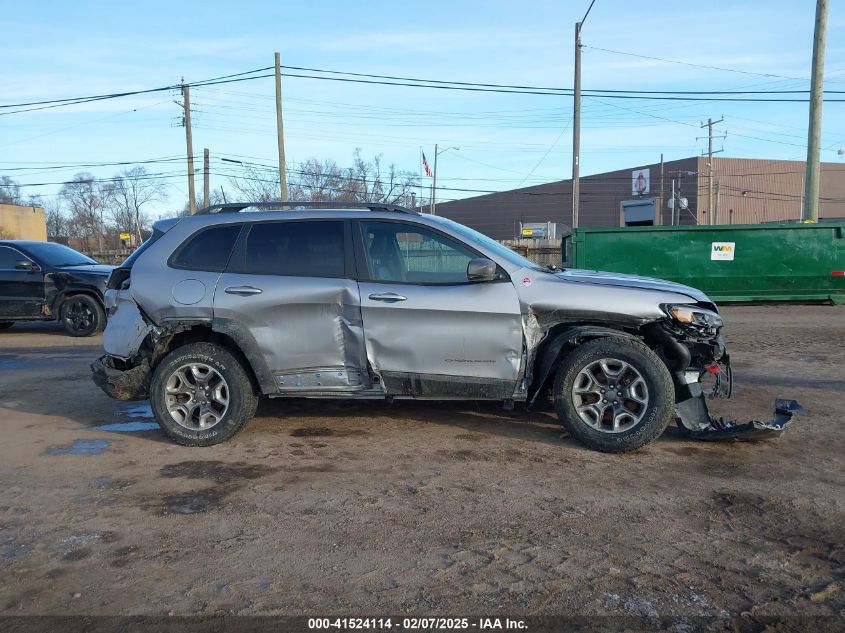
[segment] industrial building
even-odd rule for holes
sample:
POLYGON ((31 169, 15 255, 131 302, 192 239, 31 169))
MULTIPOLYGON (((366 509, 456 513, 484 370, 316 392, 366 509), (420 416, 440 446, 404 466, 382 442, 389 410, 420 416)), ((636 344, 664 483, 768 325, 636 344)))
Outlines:
POLYGON ((0 204, 0 239, 18 239, 47 241, 47 229, 44 209, 39 207, 23 206, 8 204, 0 204))
MULTIPOLYGON (((708 157, 693 157, 580 177, 579 226, 618 226, 718 224, 746 224, 799 220, 802 214, 805 161, 793 161, 726 158, 714 157, 710 169, 708 157)), ((557 223, 569 226, 572 221, 571 179, 437 204, 436 213, 465 224, 500 241, 519 237, 520 223, 557 223)), ((845 163, 821 163, 820 220, 845 218, 845 163)))

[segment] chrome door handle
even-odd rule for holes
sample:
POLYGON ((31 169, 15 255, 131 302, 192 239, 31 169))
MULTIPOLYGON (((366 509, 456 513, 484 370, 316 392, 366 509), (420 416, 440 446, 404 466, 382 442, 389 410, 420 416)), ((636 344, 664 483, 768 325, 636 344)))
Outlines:
POLYGON ((249 286, 233 286, 225 288, 225 293, 230 294, 242 296, 255 295, 262 293, 261 289, 249 286))
POLYGON ((369 300, 380 301, 389 303, 393 303, 407 300, 407 297, 391 292, 386 292, 384 293, 379 293, 369 294, 369 300))

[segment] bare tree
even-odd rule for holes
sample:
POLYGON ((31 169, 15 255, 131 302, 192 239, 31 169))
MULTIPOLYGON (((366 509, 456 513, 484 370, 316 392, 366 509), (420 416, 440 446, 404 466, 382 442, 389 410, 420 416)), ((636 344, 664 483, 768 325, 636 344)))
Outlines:
MULTIPOLYGON (((352 166, 342 168, 334 160, 311 158, 300 164, 298 169, 288 169, 289 196, 291 200, 316 201, 384 202, 411 205, 416 176, 412 173, 400 171, 392 164, 384 171, 381 154, 368 161, 363 158, 360 149, 355 149, 352 166)), ((243 176, 230 178, 230 182, 235 191, 242 199, 254 201, 275 201, 279 199, 279 186, 275 170, 244 164, 243 176)))
POLYGON ((42 202, 38 206, 44 207, 47 229, 47 233, 49 241, 62 242, 66 242, 70 232, 69 221, 62 208, 61 204, 61 200, 57 198, 42 202))
POLYGON ((300 165, 300 169, 295 172, 290 180, 292 189, 301 200, 308 201, 328 201, 348 199, 354 199, 354 192, 345 191, 344 184, 346 178, 343 170, 332 160, 319 160, 312 157, 300 165))
POLYGON ((22 200, 21 197, 20 188, 19 184, 8 176, 0 176, 0 204, 20 204, 22 200))
POLYGON ((103 192, 113 226, 118 231, 132 232, 136 234, 140 243, 143 239, 142 231, 150 224, 150 216, 144 212, 144 208, 152 203, 162 201, 166 199, 165 183, 159 178, 151 176, 143 166, 136 166, 118 174, 113 180, 103 186, 103 192))
POLYGON ((362 158, 360 148, 355 151, 353 164, 345 185, 346 189, 356 191, 359 200, 363 202, 381 202, 395 204, 411 205, 412 192, 415 188, 415 174, 398 170, 393 163, 387 168, 387 172, 383 174, 382 155, 377 155, 370 161, 366 161, 362 158))
POLYGON ((69 213, 69 233, 73 236, 81 238, 84 250, 91 251, 92 240, 97 240, 98 250, 103 251, 104 225, 104 203, 102 185, 89 173, 77 173, 72 180, 65 183, 60 190, 60 195, 67 205, 69 213))
MULTIPOLYGON (((232 177, 228 180, 236 193, 236 197, 242 200, 257 202, 265 202, 278 201, 280 197, 278 179, 273 179, 266 170, 244 164, 243 169, 243 175, 239 177, 232 177)), ((290 199, 294 199, 293 195, 289 194, 290 199)))

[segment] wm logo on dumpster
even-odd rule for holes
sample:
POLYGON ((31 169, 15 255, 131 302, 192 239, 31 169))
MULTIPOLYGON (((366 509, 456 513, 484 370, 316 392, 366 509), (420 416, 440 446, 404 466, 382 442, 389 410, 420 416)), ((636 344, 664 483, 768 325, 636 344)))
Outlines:
POLYGON ((712 260, 733 261, 735 253, 735 242, 713 242, 711 246, 711 255, 710 259, 712 260))

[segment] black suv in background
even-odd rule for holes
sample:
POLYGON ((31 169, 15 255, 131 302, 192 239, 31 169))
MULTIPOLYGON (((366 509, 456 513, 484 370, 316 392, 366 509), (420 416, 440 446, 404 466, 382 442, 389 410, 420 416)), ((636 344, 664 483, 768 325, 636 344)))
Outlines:
POLYGON ((89 336, 105 327, 106 318, 103 306, 103 295, 112 267, 102 264, 64 245, 49 242, 0 240, 0 329, 9 328, 15 321, 60 321, 71 336, 89 336))

